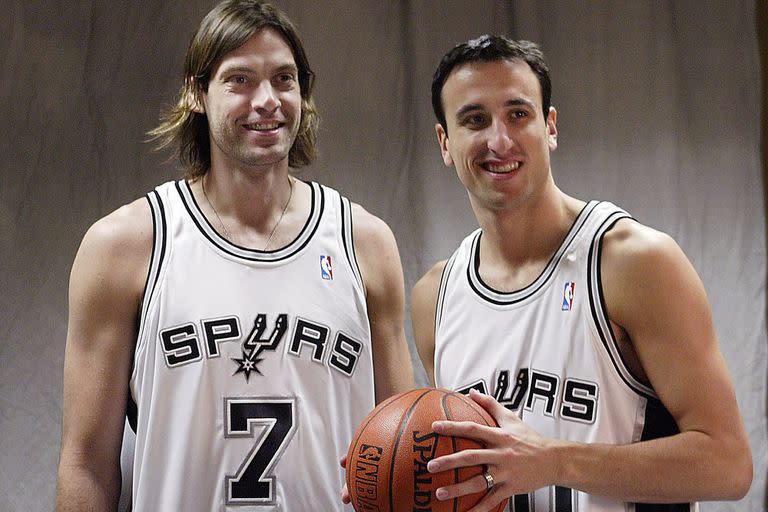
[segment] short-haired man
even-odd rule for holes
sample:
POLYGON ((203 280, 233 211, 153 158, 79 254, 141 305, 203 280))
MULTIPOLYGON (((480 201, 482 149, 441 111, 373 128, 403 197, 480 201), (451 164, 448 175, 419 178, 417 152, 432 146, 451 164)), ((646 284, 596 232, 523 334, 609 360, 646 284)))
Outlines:
POLYGON ((132 508, 146 511, 277 510, 341 510, 338 494, 344 479, 335 462, 347 447, 357 425, 377 401, 414 385, 403 327, 403 277, 397 246, 387 225, 328 187, 292 178, 288 168, 306 165, 314 160, 317 118, 312 98, 313 75, 296 29, 282 12, 258 0, 230 0, 218 5, 205 17, 188 49, 181 98, 153 134, 165 145, 175 145, 188 172, 184 180, 168 183, 95 223, 86 233, 73 266, 70 288, 70 312, 64 372, 64 413, 57 510, 114 510, 120 491, 120 447, 126 413, 136 436, 133 470, 132 508))
POLYGON ((489 510, 509 495, 511 511, 618 511, 696 510, 695 500, 738 499, 748 491, 752 473, 751 456, 727 368, 719 350, 705 291, 692 265, 670 237, 634 221, 626 212, 607 202, 585 202, 566 195, 553 182, 549 155, 557 146, 556 111, 550 106, 551 88, 548 68, 536 44, 493 36, 483 36, 457 46, 442 59, 433 79, 432 100, 437 119, 436 132, 445 165, 454 167, 468 194, 480 228, 467 237, 449 260, 438 263, 413 288, 413 321, 417 347, 429 377, 439 386, 468 392, 497 419, 500 429, 469 423, 435 422, 437 433, 478 439, 488 447, 433 459, 428 466, 433 473, 476 463, 487 466, 484 475, 437 490, 439 500, 491 489, 474 512, 489 510))

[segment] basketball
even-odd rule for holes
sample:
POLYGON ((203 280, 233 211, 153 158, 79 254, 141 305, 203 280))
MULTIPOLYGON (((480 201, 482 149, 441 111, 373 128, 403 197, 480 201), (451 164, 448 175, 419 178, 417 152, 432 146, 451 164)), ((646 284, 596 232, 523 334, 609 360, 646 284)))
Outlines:
MULTIPOLYGON (((405 512, 428 510, 435 512, 467 511, 485 496, 483 492, 443 501, 436 500, 435 489, 460 482, 483 473, 483 467, 477 466, 431 474, 427 470, 427 463, 434 458, 462 450, 483 447, 478 443, 468 439, 436 435, 432 430, 431 423, 437 420, 472 421, 485 425, 497 426, 495 420, 480 406, 463 394, 435 388, 420 388, 396 395, 379 404, 361 423, 354 435, 347 455, 346 481, 352 504, 356 511, 405 512)), ((501 511, 506 504, 505 500, 493 510, 501 511)))

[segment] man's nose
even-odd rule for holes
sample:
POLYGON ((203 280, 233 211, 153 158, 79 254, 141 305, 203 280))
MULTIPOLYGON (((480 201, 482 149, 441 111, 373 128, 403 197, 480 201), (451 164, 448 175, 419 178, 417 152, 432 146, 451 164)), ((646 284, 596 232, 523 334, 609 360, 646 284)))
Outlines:
POLYGON ((505 154, 511 150, 516 143, 508 126, 503 122, 495 120, 489 128, 490 131, 488 139, 488 148, 495 153, 500 154, 505 154))
POLYGON ((254 111, 269 114, 273 113, 280 105, 280 101, 270 81, 262 81, 255 90, 251 101, 251 105, 254 111))

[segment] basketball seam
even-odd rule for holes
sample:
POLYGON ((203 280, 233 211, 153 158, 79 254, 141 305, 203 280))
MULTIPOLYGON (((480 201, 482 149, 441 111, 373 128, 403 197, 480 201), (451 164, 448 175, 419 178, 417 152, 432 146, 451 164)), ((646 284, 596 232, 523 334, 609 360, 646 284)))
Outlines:
POLYGON ((394 444, 392 453, 393 453, 390 463, 389 484, 389 510, 394 512, 394 494, 392 490, 394 475, 394 468, 396 460, 397 449, 399 445, 403 432, 415 408, 416 404, 434 389, 426 389, 419 397, 415 399, 402 418, 399 427, 397 437, 394 444))
MULTIPOLYGON (((490 424, 483 413, 490 415, 488 412, 465 394, 452 391, 444 397, 444 403, 446 398, 449 396, 455 396, 462 402, 467 405, 478 414, 483 423, 487 426, 498 426, 492 416, 494 424, 490 424)), ((500 510, 504 508, 504 506, 498 507, 494 510, 500 510)), ((457 511, 457 505, 454 505, 454 511, 457 511)), ((447 417, 448 415, 448 410, 444 410, 447 417)), ((454 454, 456 450, 454 441, 454 454)))
POLYGON ((482 412, 484 412, 490 415, 489 413, 470 398, 463 394, 454 392, 453 394, 459 396, 464 403, 468 405, 479 414, 486 426, 499 426, 497 425, 491 425, 486 419, 482 412))
MULTIPOLYGON (((452 420, 452 418, 448 408, 447 401, 448 398, 456 393, 450 392, 444 394, 441 400, 441 403, 443 408, 443 412, 447 420, 452 420)), ((450 438, 452 449, 452 453, 456 453, 457 449, 456 440, 455 436, 449 436, 450 438)), ((459 468, 454 468, 453 472, 454 474, 454 484, 459 484, 459 468)), ((457 512, 458 508, 458 497, 453 498, 453 512, 457 512)))
MULTIPOLYGON (((357 445, 360 438, 365 431, 368 424, 394 402, 399 398, 414 391, 410 391, 400 395, 395 395, 390 397, 376 407, 370 412, 375 412, 375 413, 364 419, 364 423, 360 425, 351 445, 351 448, 357 448, 357 445)), ((347 468, 346 476, 346 480, 350 497, 352 497, 351 489, 352 487, 351 476, 352 472, 351 468, 347 468)), ((348 458, 347 463, 348 465, 352 463, 348 453, 348 458)), ((353 500, 358 502, 356 495, 353 500)), ((353 501, 353 506, 356 505, 353 501)), ((354 449, 353 451, 350 453, 354 453, 354 449)))

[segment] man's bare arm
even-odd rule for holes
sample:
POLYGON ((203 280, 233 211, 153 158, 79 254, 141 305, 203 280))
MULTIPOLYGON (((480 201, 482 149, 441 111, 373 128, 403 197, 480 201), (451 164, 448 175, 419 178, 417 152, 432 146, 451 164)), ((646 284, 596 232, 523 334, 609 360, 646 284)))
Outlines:
MULTIPOLYGON (((718 347, 708 302, 701 282, 689 261, 672 239, 663 234, 629 220, 622 220, 605 236, 602 257, 602 284, 609 317, 616 334, 629 340, 637 361, 662 402, 676 420, 680 434, 626 445, 590 444, 543 438, 491 397, 473 393, 475 400, 491 412, 502 428, 491 428, 469 423, 435 423, 435 430, 441 434, 474 438, 484 442, 488 449, 466 451, 433 460, 429 466, 430 471, 443 471, 466 465, 487 464, 497 484, 473 512, 489 510, 506 496, 528 492, 544 486, 557 485, 630 502, 670 503, 695 501, 740 499, 748 491, 752 476, 751 454, 726 366, 718 347)), ((484 478, 475 478, 437 491, 440 500, 485 489, 484 478)))
POLYGON ((402 267, 398 249, 392 232, 384 222, 366 211, 358 205, 354 205, 352 213, 355 250, 365 286, 369 320, 371 328, 376 396, 377 404, 394 394, 414 388, 413 371, 404 330, 404 281, 402 267))
POLYGON ((446 261, 442 261, 433 266, 414 286, 412 292, 411 310, 412 322, 415 344, 431 386, 435 386, 434 365, 435 335, 435 319, 437 298, 442 274, 446 261))
POLYGON ((56 506, 57 511, 92 510, 115 510, 120 492, 120 468, 119 459, 133 352, 136 340, 139 309, 150 256, 153 234, 150 210, 146 200, 141 199, 118 210, 94 224, 85 235, 74 262, 70 278, 69 303, 69 320, 65 354, 63 420, 56 506))

